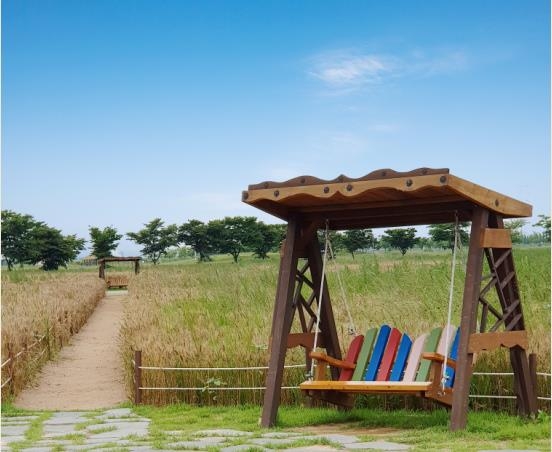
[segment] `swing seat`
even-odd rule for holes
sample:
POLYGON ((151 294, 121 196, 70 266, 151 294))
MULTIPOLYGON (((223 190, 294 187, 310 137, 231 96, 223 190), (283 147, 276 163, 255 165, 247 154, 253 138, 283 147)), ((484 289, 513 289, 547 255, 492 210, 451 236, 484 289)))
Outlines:
POLYGON ((300 388, 310 396, 330 400, 340 400, 334 397, 326 397, 328 393, 394 394, 413 395, 429 398, 448 406, 452 405, 452 395, 459 337, 459 328, 454 335, 455 327, 436 328, 412 341, 409 336, 387 325, 383 325, 380 329, 370 328, 366 334, 355 337, 344 360, 339 360, 320 352, 311 352, 309 356, 317 361, 314 379, 300 384, 300 388), (338 380, 327 380, 327 365, 340 369, 340 376, 338 380), (442 364, 445 358, 448 353, 446 371, 447 379, 444 390, 442 386, 442 364), (446 350, 447 330, 449 339, 454 337, 450 350, 446 350))

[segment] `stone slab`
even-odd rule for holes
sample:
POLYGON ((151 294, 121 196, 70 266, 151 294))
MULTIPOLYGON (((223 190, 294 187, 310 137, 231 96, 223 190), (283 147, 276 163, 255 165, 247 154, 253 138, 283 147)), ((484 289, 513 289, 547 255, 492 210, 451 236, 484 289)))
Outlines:
POLYGON ((62 425, 77 424, 86 422, 90 419, 84 415, 87 413, 84 412, 55 412, 50 419, 44 421, 42 425, 62 425))
POLYGON ((411 446, 403 444, 394 443, 385 441, 374 441, 372 442, 361 442, 346 444, 342 445, 347 449, 366 450, 393 451, 399 451, 410 450, 411 446))
POLYGON ((4 416, 1 421, 2 425, 6 422, 29 422, 33 420, 38 418, 38 416, 30 415, 32 416, 18 416, 6 417, 4 416))
POLYGON ((22 435, 18 436, 19 435, 13 436, 6 436, 2 435, 1 440, 1 442, 2 446, 7 445, 11 443, 22 441, 26 440, 24 439, 26 438, 22 435))
POLYGON ((2 437, 7 436, 24 436, 25 433, 29 427, 29 425, 3 425, 1 431, 2 437))
POLYGON ((126 418, 132 416, 136 416, 132 411, 130 408, 119 408, 117 409, 113 409, 104 411, 98 418, 102 419, 103 418, 126 418))
POLYGON ((318 452, 316 451, 325 452, 333 452, 342 451, 342 449, 337 449, 330 446, 324 445, 313 445, 311 446, 306 446, 302 447, 285 449, 286 451, 287 452, 318 452))
MULTIPOLYGON (((123 421, 116 423, 111 423, 109 427, 115 427, 115 430, 113 430, 106 432, 94 434, 94 438, 113 439, 121 439, 130 435, 139 436, 147 436, 149 433, 149 427, 150 421, 132 422, 123 421)), ((90 427, 96 427, 96 429, 101 429, 101 424, 88 427, 86 430, 93 434, 93 429, 90 427)))
MULTIPOLYGON (((249 432, 231 429, 210 429, 206 430, 201 430, 194 433, 194 436, 218 436, 233 437, 252 436, 254 433, 249 432)), ((172 432, 165 432, 170 434, 174 432, 172 432)), ((178 434, 182 434, 179 431, 178 434)))
POLYGON ((30 448, 20 449, 27 452, 51 452, 52 447, 32 447, 30 448))
POLYGON ((256 450, 263 451, 271 451, 274 449, 268 449, 261 446, 256 446, 249 444, 243 444, 241 445, 231 446, 223 448, 220 449, 220 452, 236 452, 247 451, 254 447, 256 450))
POLYGON ((168 443, 168 447, 178 449, 186 448, 191 449, 206 449, 215 445, 224 443, 227 441, 226 438, 220 437, 207 437, 209 438, 204 438, 196 440, 190 441, 181 441, 169 444, 168 443))
POLYGON ((290 432, 269 432, 261 435, 264 438, 285 438, 301 436, 301 434, 300 433, 290 432))
MULTIPOLYGON (((290 444, 302 439, 306 439, 305 437, 293 437, 291 438, 256 438, 248 440, 248 443, 257 445, 266 446, 274 445, 275 446, 282 446, 290 444)), ((310 436, 308 439, 311 439, 310 436)))
POLYGON ((58 425, 43 425, 43 437, 48 438, 52 438, 50 437, 69 435, 67 434, 83 433, 83 431, 75 431, 75 424, 62 424, 58 425))
POLYGON ((348 444, 355 443, 359 442, 361 440, 356 436, 352 435, 334 434, 324 434, 320 435, 317 435, 321 438, 324 438, 331 442, 338 443, 342 445, 348 444))

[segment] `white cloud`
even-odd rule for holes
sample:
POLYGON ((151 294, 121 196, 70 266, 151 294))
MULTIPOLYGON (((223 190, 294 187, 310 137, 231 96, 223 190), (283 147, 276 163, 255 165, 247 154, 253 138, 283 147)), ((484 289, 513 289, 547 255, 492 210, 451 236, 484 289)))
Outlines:
POLYGON ((386 76, 391 74, 394 70, 394 65, 391 59, 377 55, 352 55, 347 53, 340 52, 321 56, 314 59, 314 67, 309 73, 314 77, 332 86, 340 88, 368 84, 373 84, 378 83, 386 76))
POLYGON ((338 50, 317 55, 309 59, 308 75, 322 82, 330 94, 345 94, 371 86, 381 84, 393 79, 410 76, 424 77, 456 72, 468 68, 468 58, 465 52, 460 50, 450 50, 428 53, 417 50, 407 55, 389 55, 366 53, 348 50, 338 50))

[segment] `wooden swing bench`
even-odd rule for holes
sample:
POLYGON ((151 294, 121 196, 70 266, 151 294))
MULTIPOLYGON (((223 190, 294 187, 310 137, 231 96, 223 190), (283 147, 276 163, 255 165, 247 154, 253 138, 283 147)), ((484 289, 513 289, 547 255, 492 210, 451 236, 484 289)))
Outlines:
POLYGON ((387 168, 374 171, 358 179, 341 175, 331 181, 307 175, 280 182, 266 181, 248 186, 242 194, 242 201, 287 222, 286 238, 282 245, 280 265, 269 345, 270 355, 261 425, 268 428, 275 425, 280 398, 286 352, 290 345, 303 345, 308 352, 316 348, 308 336, 320 339, 318 345, 326 350, 328 356, 306 353, 307 364, 313 358, 319 362, 313 379, 299 386, 310 395, 337 403, 344 402, 355 393, 394 393, 419 395, 452 406, 450 427, 452 431, 466 428, 469 393, 474 354, 502 346, 508 347, 514 378, 514 389, 520 414, 533 415, 538 411, 534 380, 531 376, 527 344, 527 332, 513 256, 510 233, 504 226, 504 219, 530 217, 533 213, 530 205, 451 174, 447 168, 421 168, 401 173, 387 168), (353 354, 342 360, 337 327, 325 272, 318 231, 325 228, 327 237, 331 231, 453 223, 471 222, 460 318, 461 338, 458 334, 457 359, 446 360, 450 369, 444 390, 441 384, 441 362, 447 350, 428 351, 423 345, 415 376, 406 373, 416 367, 411 364, 413 353, 419 347, 418 338, 413 342, 403 372, 395 370, 404 335, 399 332, 398 347, 387 356, 388 340, 379 364, 372 364, 375 347, 367 351, 371 333, 355 341, 358 356, 353 354), (299 319, 301 332, 291 333, 294 319, 299 319), (492 289, 496 290, 497 301, 488 298, 492 289), (484 258, 491 273, 484 276, 484 258), (366 371, 376 369, 372 378, 366 378, 366 371), (421 375, 422 366, 430 369, 426 377, 421 375), (363 367, 364 354, 371 356, 363 367), (329 364, 331 379, 325 376, 329 364), (455 382, 450 372, 455 368, 455 382))
POLYGON ((331 393, 370 394, 392 394, 413 395, 432 399, 447 406, 451 406, 454 376, 459 337, 459 330, 454 334, 454 327, 436 328, 429 333, 423 334, 413 341, 409 335, 387 325, 383 325, 380 329, 370 328, 365 335, 358 335, 352 341, 344 360, 337 359, 320 352, 310 352, 309 356, 317 362, 314 374, 314 379, 301 384, 300 388, 312 397, 335 402, 340 399, 331 393), (327 365, 340 370, 339 380, 331 380, 327 378, 327 365), (447 353, 446 384, 442 387, 442 365, 445 360, 445 353, 447 353), (455 338, 447 351, 447 328, 449 339, 455 338))

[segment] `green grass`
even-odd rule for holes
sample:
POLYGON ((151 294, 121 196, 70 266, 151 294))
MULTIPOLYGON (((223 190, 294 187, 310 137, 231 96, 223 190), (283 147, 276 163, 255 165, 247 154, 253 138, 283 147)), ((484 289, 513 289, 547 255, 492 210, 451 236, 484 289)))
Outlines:
MULTIPOLYGON (((306 434, 320 434, 329 431, 358 436, 361 441, 389 441, 414 446, 414 450, 439 450, 472 451, 486 449, 523 449, 550 450, 550 415, 542 413, 534 420, 520 418, 502 413, 483 411, 469 413, 467 429, 459 432, 449 432, 449 411, 438 409, 431 411, 359 409, 341 411, 325 408, 308 408, 284 406, 280 408, 275 429, 279 431, 296 431, 306 434)), ((149 437, 135 439, 136 444, 151 444, 156 448, 164 449, 172 442, 192 439, 197 431, 218 428, 228 428, 252 432, 254 437, 258 437, 265 431, 259 427, 260 408, 256 406, 230 407, 196 407, 181 404, 161 407, 136 406, 133 413, 151 419, 149 437)), ((35 414, 39 416, 32 424, 26 435, 25 440, 11 445, 14 450, 21 450, 30 447, 42 438, 42 423, 51 416, 52 412, 30 412, 6 406, 2 417, 35 414)), ((311 445, 332 445, 324 439, 306 440, 299 439, 286 447, 305 447, 311 445)), ((76 444, 82 444, 85 434, 75 433, 61 438, 71 440, 76 444)), ((245 444, 248 438, 234 438, 231 445, 245 444)), ((212 447, 211 451, 217 451, 218 447, 212 447)))
MULTIPOLYGON (((448 430, 449 414, 444 408, 431 411, 410 411, 406 410, 384 411, 373 409, 357 409, 346 412, 331 409, 288 407, 280 407, 276 429, 291 431, 295 429, 322 426, 334 429, 341 428, 344 435, 352 431, 363 440, 370 441, 383 440, 407 444, 415 446, 415 450, 441 450, 445 449, 464 451, 505 448, 550 450, 550 415, 541 414, 538 419, 528 420, 502 413, 488 412, 470 412, 468 418, 468 426, 466 430, 452 433, 448 430), (374 429, 381 428, 391 429, 384 435, 374 429)), ((151 436, 155 439, 157 447, 165 447, 167 441, 174 441, 174 436, 168 436, 164 432, 181 431, 180 439, 189 439, 192 433, 199 430, 221 427, 254 432, 258 434, 262 432, 258 425, 260 413, 259 407, 191 407, 187 405, 171 405, 163 407, 140 406, 135 409, 136 413, 152 419, 150 427, 151 436)), ((296 447, 322 443, 316 440, 315 443, 297 443, 296 447)), ((234 445, 246 443, 246 439, 235 439, 234 445)))

